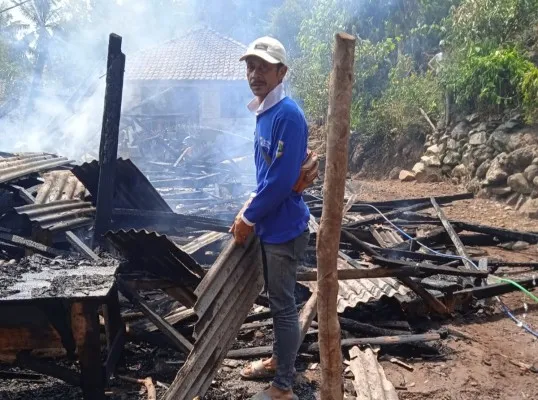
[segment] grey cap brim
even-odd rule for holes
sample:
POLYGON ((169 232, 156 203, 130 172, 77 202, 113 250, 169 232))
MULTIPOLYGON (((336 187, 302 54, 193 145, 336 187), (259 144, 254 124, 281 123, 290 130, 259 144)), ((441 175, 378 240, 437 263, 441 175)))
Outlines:
POLYGON ((264 51, 254 50, 250 50, 242 56, 239 61, 243 61, 247 58, 251 56, 255 56, 260 58, 272 64, 277 64, 281 63, 281 61, 273 57, 266 52, 264 51))

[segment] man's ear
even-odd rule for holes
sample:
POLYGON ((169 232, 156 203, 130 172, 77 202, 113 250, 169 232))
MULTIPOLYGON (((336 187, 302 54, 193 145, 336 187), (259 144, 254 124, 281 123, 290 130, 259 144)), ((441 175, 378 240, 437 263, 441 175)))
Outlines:
POLYGON ((288 70, 288 67, 285 65, 280 65, 277 71, 278 79, 281 84, 288 70))

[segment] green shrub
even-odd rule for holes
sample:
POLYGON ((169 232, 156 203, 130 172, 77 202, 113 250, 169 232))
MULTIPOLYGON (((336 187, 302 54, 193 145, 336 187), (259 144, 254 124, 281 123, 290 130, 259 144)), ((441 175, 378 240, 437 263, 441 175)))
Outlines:
POLYGON ((521 106, 523 99, 522 84, 526 74, 534 68, 533 64, 514 48, 500 48, 484 53, 478 46, 466 57, 460 57, 452 61, 447 68, 443 77, 446 86, 453 92, 455 103, 464 109, 476 109, 482 111, 500 111, 505 108, 521 106))
POLYGON ((417 135, 430 128, 419 110, 422 109, 434 120, 440 117, 443 103, 442 89, 437 78, 429 72, 425 74, 416 73, 412 62, 409 58, 401 56, 397 65, 391 70, 389 84, 386 89, 378 99, 374 101, 368 111, 363 113, 363 117, 358 117, 355 121, 360 125, 360 132, 370 137, 378 136, 417 135))
POLYGON ((533 68, 524 75, 522 83, 521 88, 523 95, 523 105, 525 112, 527 122, 531 123, 538 122, 538 68, 534 66, 533 68))

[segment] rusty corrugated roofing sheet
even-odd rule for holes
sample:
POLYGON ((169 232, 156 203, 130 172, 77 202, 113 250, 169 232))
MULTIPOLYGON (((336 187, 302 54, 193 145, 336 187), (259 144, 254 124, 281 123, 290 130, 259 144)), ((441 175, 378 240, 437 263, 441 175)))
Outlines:
POLYGON ((244 66, 239 60, 244 53, 247 47, 243 44, 222 35, 208 28, 202 28, 194 30, 179 38, 166 42, 161 45, 138 52, 129 57, 126 65, 125 80, 246 80, 244 66))
MULTIPOLYGON (((406 286, 402 285, 396 280, 392 278, 375 278, 373 279, 347 280, 339 281, 339 291, 337 303, 337 309, 340 314, 347 308, 354 308, 359 304, 367 303, 373 301, 379 300, 383 297, 394 297, 399 300, 404 300, 406 295, 411 291, 406 286)), ((345 260, 338 258, 338 268, 345 269, 353 269, 345 260)), ((317 285, 316 282, 303 282, 313 291, 317 285)))
MULTIPOLYGON (((131 160, 119 158, 116 164, 117 168, 116 177, 114 203, 114 207, 119 208, 127 208, 154 211, 172 211, 172 210, 142 172, 133 164, 131 160)), ((94 160, 91 162, 76 166, 72 170, 73 174, 77 177, 94 197, 94 203, 96 198, 99 176, 99 168, 98 161, 94 160)))
POLYGON ((165 236, 154 232, 149 232, 145 230, 130 230, 108 231, 105 236, 111 244, 131 262, 131 270, 153 274, 162 278, 167 278, 182 285, 182 287, 189 288, 193 291, 200 282, 204 274, 202 267, 193 259, 165 236))
MULTIPOLYGON (((370 279, 348 280, 339 280, 339 292, 337 302, 337 309, 340 314, 347 308, 354 308, 359 304, 366 303, 378 300, 384 297, 395 297, 398 301, 408 300, 404 297, 411 291, 406 286, 402 285, 396 280, 392 278, 374 278, 370 279)), ((346 260, 344 254, 340 252, 337 262, 338 268, 345 269, 351 269, 356 267, 350 265, 346 260)), ((309 224, 311 231, 316 231, 319 227, 312 215, 309 224)), ((305 286, 309 287, 313 292, 317 287, 317 282, 304 282, 305 286)))
POLYGON ((61 170, 48 172, 43 175, 44 182, 38 189, 35 202, 37 204, 41 204, 48 203, 60 200, 83 200, 86 192, 86 188, 71 171, 61 170))
POLYGON ((19 215, 27 218, 33 223, 37 224, 40 228, 51 231, 60 231, 69 230, 85 226, 92 225, 94 221, 95 209, 90 202, 85 202, 80 200, 73 199, 69 200, 63 200, 55 201, 43 204, 32 204, 14 208, 14 212, 19 215))
POLYGON ((52 169, 69 164, 71 161, 65 157, 59 157, 55 155, 42 153, 21 153, 11 157, 0 158, 0 183, 3 183, 23 177, 27 175, 52 169))
POLYGON ((203 397, 210 385, 223 359, 231 347, 240 328, 263 286, 263 279, 261 253, 261 248, 257 239, 253 239, 247 246, 237 246, 231 241, 197 288, 195 292, 198 298, 194 309, 199 318, 195 326, 195 331, 194 335, 196 339, 193 349, 163 399, 168 400, 191 400, 198 396, 203 397))

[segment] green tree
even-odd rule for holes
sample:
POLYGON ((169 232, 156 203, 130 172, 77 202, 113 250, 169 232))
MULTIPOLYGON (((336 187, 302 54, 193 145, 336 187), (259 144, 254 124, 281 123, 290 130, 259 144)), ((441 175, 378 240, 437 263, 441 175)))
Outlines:
POLYGON ((28 103, 26 111, 27 117, 34 109, 35 101, 38 96, 42 86, 43 75, 48 59, 48 52, 50 43, 61 28, 62 16, 60 2, 59 0, 34 0, 19 7, 20 11, 28 22, 26 26, 27 30, 25 41, 30 42, 35 40, 35 46, 28 49, 32 55, 33 63, 33 74, 28 99, 28 103))
MULTIPOLYGON (((12 15, 8 12, 0 13, 0 102, 6 100, 7 97, 15 98, 23 86, 22 79, 29 66, 26 50, 29 44, 23 40, 18 39, 18 33, 24 28, 21 24, 14 21, 12 15)), ((4 2, 0 2, 0 9, 5 9, 11 4, 4 2)))

